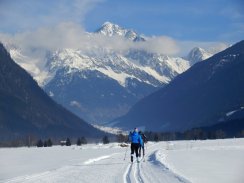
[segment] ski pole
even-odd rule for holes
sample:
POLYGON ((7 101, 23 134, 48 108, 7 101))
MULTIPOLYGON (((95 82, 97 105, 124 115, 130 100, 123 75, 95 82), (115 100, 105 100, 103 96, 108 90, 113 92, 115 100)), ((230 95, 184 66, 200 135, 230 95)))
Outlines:
POLYGON ((145 143, 144 142, 143 151, 143 162, 145 162, 145 151, 147 147, 145 143))
POLYGON ((125 160, 128 148, 128 147, 127 145, 124 157, 124 161, 125 160))
POLYGON ((145 150, 148 150, 146 148, 146 144, 144 142, 143 153, 143 159, 145 155, 145 150))

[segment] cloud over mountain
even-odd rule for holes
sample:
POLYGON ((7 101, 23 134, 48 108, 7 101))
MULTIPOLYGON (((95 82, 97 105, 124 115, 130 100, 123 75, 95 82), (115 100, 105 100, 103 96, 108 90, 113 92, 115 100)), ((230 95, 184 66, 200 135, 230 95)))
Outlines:
POLYGON ((12 35, 1 34, 0 39, 3 40, 12 42, 16 45, 21 45, 22 49, 26 49, 35 48, 47 50, 54 50, 67 48, 78 49, 85 51, 93 50, 101 47, 113 51, 119 51, 123 52, 132 49, 138 49, 161 54, 165 54, 169 55, 176 54, 179 49, 175 41, 171 38, 164 36, 152 37, 148 37, 146 42, 134 42, 123 37, 119 36, 114 36, 110 37, 99 34, 93 34, 91 37, 91 34, 86 32, 80 25, 72 22, 63 22, 59 24, 51 27, 41 28, 34 31, 19 33, 12 35))

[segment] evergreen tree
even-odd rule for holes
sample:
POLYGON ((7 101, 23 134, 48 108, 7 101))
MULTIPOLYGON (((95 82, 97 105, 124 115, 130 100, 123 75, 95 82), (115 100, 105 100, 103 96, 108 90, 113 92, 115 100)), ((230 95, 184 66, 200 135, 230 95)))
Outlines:
POLYGON ((216 133, 214 131, 210 131, 209 133, 208 131, 208 139, 216 139, 216 133))
POLYGON ((69 138, 67 138, 66 141, 66 146, 71 146, 71 142, 69 138))
POLYGON ((157 133, 154 135, 154 141, 157 142, 159 141, 159 137, 157 133))
POLYGON ((105 135, 102 140, 103 142, 103 144, 108 144, 109 142, 108 136, 105 135))
POLYGON ((224 139, 226 137, 226 133, 222 130, 217 130, 215 133, 217 139, 224 139))
POLYGON ((81 137, 81 144, 87 144, 87 141, 85 137, 83 137, 85 136, 81 137))
POLYGON ((49 146, 47 144, 47 140, 46 142, 45 140, 43 146, 45 147, 49 146))
POLYGON ((77 140, 77 146, 81 146, 81 139, 79 137, 77 140))
POLYGON ((39 139, 37 143, 37 147, 43 147, 43 143, 41 139, 39 139))
POLYGON ((149 141, 155 140, 154 139, 153 132, 149 131, 151 132, 144 133, 147 137, 149 141))
POLYGON ((53 145, 53 144, 50 138, 49 138, 47 142, 47 146, 50 147, 53 145))

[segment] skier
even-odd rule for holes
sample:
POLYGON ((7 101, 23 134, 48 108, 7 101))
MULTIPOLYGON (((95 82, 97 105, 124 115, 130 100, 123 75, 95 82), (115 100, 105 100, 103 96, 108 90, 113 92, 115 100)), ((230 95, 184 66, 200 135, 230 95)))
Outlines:
POLYGON ((140 145, 139 150, 139 157, 141 157, 141 149, 143 152, 143 158, 145 155, 145 150, 144 143, 147 143, 147 138, 144 133, 141 132, 143 131, 139 131, 139 135, 140 135, 142 139, 142 144, 144 145, 140 145))
POLYGON ((138 130, 136 127, 133 132, 129 134, 129 139, 131 142, 131 162, 133 162, 133 156, 134 152, 135 152, 137 160, 138 163, 139 161, 139 154, 138 152, 140 145, 143 146, 142 139, 138 132, 138 130))

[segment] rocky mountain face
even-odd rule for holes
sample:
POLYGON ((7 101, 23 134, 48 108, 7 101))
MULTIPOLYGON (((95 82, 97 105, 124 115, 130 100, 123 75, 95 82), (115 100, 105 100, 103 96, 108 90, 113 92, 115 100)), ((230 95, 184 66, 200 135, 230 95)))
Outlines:
POLYGON ((0 120, 0 140, 7 140, 30 135, 38 137, 58 137, 56 138, 65 137, 78 137, 82 136, 91 137, 96 137, 103 134, 102 133, 64 108, 53 101, 38 85, 29 74, 12 60, 9 54, 2 44, 0 44, 0 120))
POLYGON ((240 118, 230 118, 243 114, 244 98, 244 45, 244 41, 242 41, 202 62, 200 62, 194 65, 188 70, 182 74, 177 76, 173 81, 163 88, 156 92, 141 100, 135 105, 131 109, 126 115, 113 121, 111 124, 128 129, 130 129, 136 126, 141 126, 148 130, 179 131, 201 126, 209 126, 223 121, 239 119, 240 118))

